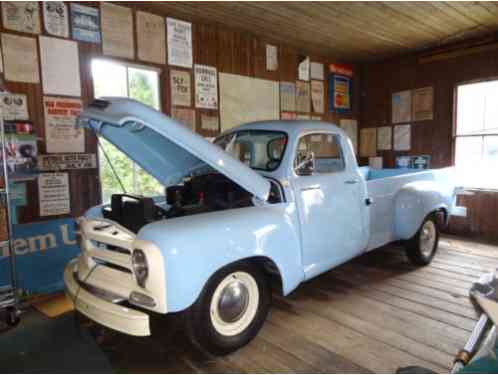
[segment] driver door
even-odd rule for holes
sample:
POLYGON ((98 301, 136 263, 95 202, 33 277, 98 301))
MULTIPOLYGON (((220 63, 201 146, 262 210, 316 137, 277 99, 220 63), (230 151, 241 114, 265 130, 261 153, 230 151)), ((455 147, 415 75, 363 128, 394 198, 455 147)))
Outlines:
POLYGON ((350 165, 345 158, 343 150, 346 144, 339 134, 319 132, 304 135, 299 139, 295 156, 295 176, 293 183, 300 220, 303 254, 306 278, 310 278, 352 258, 362 252, 366 245, 366 229, 363 224, 362 216, 364 212, 361 206, 367 193, 362 191, 364 187, 356 165, 350 165), (299 164, 303 165, 306 155, 313 155, 314 161, 303 168, 299 168, 299 164))

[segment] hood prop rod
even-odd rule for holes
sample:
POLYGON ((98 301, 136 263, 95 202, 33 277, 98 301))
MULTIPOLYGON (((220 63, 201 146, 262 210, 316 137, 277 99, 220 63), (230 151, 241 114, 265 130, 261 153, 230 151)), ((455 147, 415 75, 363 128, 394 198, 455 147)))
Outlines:
POLYGON ((100 140, 99 136, 97 134, 97 139, 98 147, 100 148, 103 153, 105 158, 111 169, 121 188, 124 194, 125 193, 126 195, 127 192, 119 176, 113 166, 107 153, 101 143, 100 140))

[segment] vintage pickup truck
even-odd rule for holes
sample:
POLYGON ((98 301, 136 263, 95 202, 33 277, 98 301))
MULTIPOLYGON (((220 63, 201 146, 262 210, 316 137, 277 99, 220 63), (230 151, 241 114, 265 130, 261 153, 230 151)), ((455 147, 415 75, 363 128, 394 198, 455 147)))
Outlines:
POLYGON ((183 312, 187 333, 195 343, 215 354, 224 354, 239 348, 254 337, 265 321, 271 302, 271 285, 278 285, 282 294, 287 295, 303 282, 368 251, 394 241, 403 240, 409 260, 419 265, 427 265, 434 256, 438 245, 439 229, 452 214, 465 215, 465 209, 454 205, 458 190, 452 181, 451 169, 421 171, 359 168, 349 139, 341 129, 331 124, 314 121, 266 121, 242 125, 223 134, 212 143, 164 115, 136 101, 122 98, 104 98, 93 103, 79 116, 78 125, 92 130, 116 146, 165 186, 165 196, 152 198, 121 194, 114 194, 110 204, 92 208, 76 222, 82 254, 67 265, 64 275, 67 295, 72 298, 78 311, 100 324, 131 335, 150 335, 149 315, 183 312))

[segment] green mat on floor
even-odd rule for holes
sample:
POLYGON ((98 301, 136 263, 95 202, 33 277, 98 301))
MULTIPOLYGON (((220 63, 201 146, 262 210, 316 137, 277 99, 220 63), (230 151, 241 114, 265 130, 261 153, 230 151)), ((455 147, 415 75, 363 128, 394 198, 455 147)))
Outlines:
POLYGON ((67 313, 57 318, 49 319, 34 310, 21 316, 21 321, 18 326, 6 332, 0 333, 0 373, 113 373, 112 368, 106 356, 86 329, 75 324, 73 313, 67 313))

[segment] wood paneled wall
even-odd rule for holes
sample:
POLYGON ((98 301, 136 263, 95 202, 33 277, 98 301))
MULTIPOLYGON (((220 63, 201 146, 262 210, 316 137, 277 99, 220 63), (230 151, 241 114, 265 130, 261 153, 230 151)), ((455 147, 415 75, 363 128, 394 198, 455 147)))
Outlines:
MULTIPOLYGON (((430 86, 434 86, 434 119, 430 121, 412 122, 412 146, 410 152, 379 151, 378 155, 384 157, 384 167, 393 167, 395 157, 399 155, 411 155, 428 154, 432 156, 432 167, 438 168, 452 165, 454 148, 453 136, 454 92, 457 84, 464 82, 498 77, 498 50, 494 50, 426 63, 419 63, 416 55, 409 56, 378 63, 367 64, 362 67, 360 127, 375 127, 391 125, 391 96, 393 92, 430 86)), ((468 208, 468 218, 452 219, 448 230, 452 233, 464 235, 488 241, 498 242, 498 193, 476 191, 474 196, 460 197, 460 202, 468 208)), ((362 159, 362 163, 368 163, 368 160, 362 159)))
MULTIPOLYGON (((216 25, 205 24, 172 14, 158 14, 193 22, 193 47, 194 63, 208 65, 217 67, 219 73, 223 72, 279 81, 296 81, 298 62, 301 52, 297 49, 272 41, 270 36, 266 39, 243 32, 216 25), (266 71, 266 43, 277 45, 279 53, 279 66, 277 71, 272 72, 266 71)), ((71 216, 79 216, 89 207, 100 203, 100 188, 97 170, 70 170, 71 216)), ((41 84, 28 84, 12 82, 6 82, 6 87, 10 92, 27 94, 30 114, 30 120, 34 123, 39 140, 39 154, 45 153, 44 132, 44 123, 42 101, 43 97, 41 84)), ((91 62, 93 58, 103 57, 101 45, 79 42, 80 65, 83 103, 87 105, 93 98, 93 86, 91 76, 91 62)), ((136 34, 135 36, 135 58, 128 61, 155 67, 160 69, 162 110, 167 114, 171 114, 170 85, 169 70, 173 69, 188 70, 191 74, 191 80, 193 85, 193 70, 141 62, 136 55, 136 34)), ((58 218, 56 217, 39 217, 38 190, 36 181, 28 182, 28 206, 19 209, 18 218, 21 223, 58 218)), ((341 116, 347 118, 357 118, 360 104, 359 95, 360 81, 359 70, 355 65, 355 72, 353 92, 353 110, 348 114, 341 116)), ((97 145, 95 136, 87 131, 86 136, 86 152, 97 153, 97 145)), ((136 32, 135 15, 137 10, 149 11, 147 2, 141 3, 120 3, 133 9, 134 28, 136 32)), ((197 131, 205 136, 214 136, 215 134, 200 130, 201 113, 214 111, 204 110, 196 110, 197 131)), ((324 63, 339 62, 328 56, 311 56, 311 61, 324 63)), ((335 113, 327 112, 321 117, 327 121, 338 122, 340 118, 335 113)), ((37 38, 35 35, 19 33, 3 29, 0 24, 0 31, 37 38)), ((98 1, 84 4, 99 7, 98 1)), ((327 84, 325 80, 325 104, 326 100, 327 84)), ((115 59, 119 61, 127 61, 127 59, 115 59)), ((47 35, 43 29, 41 35, 47 35)))

